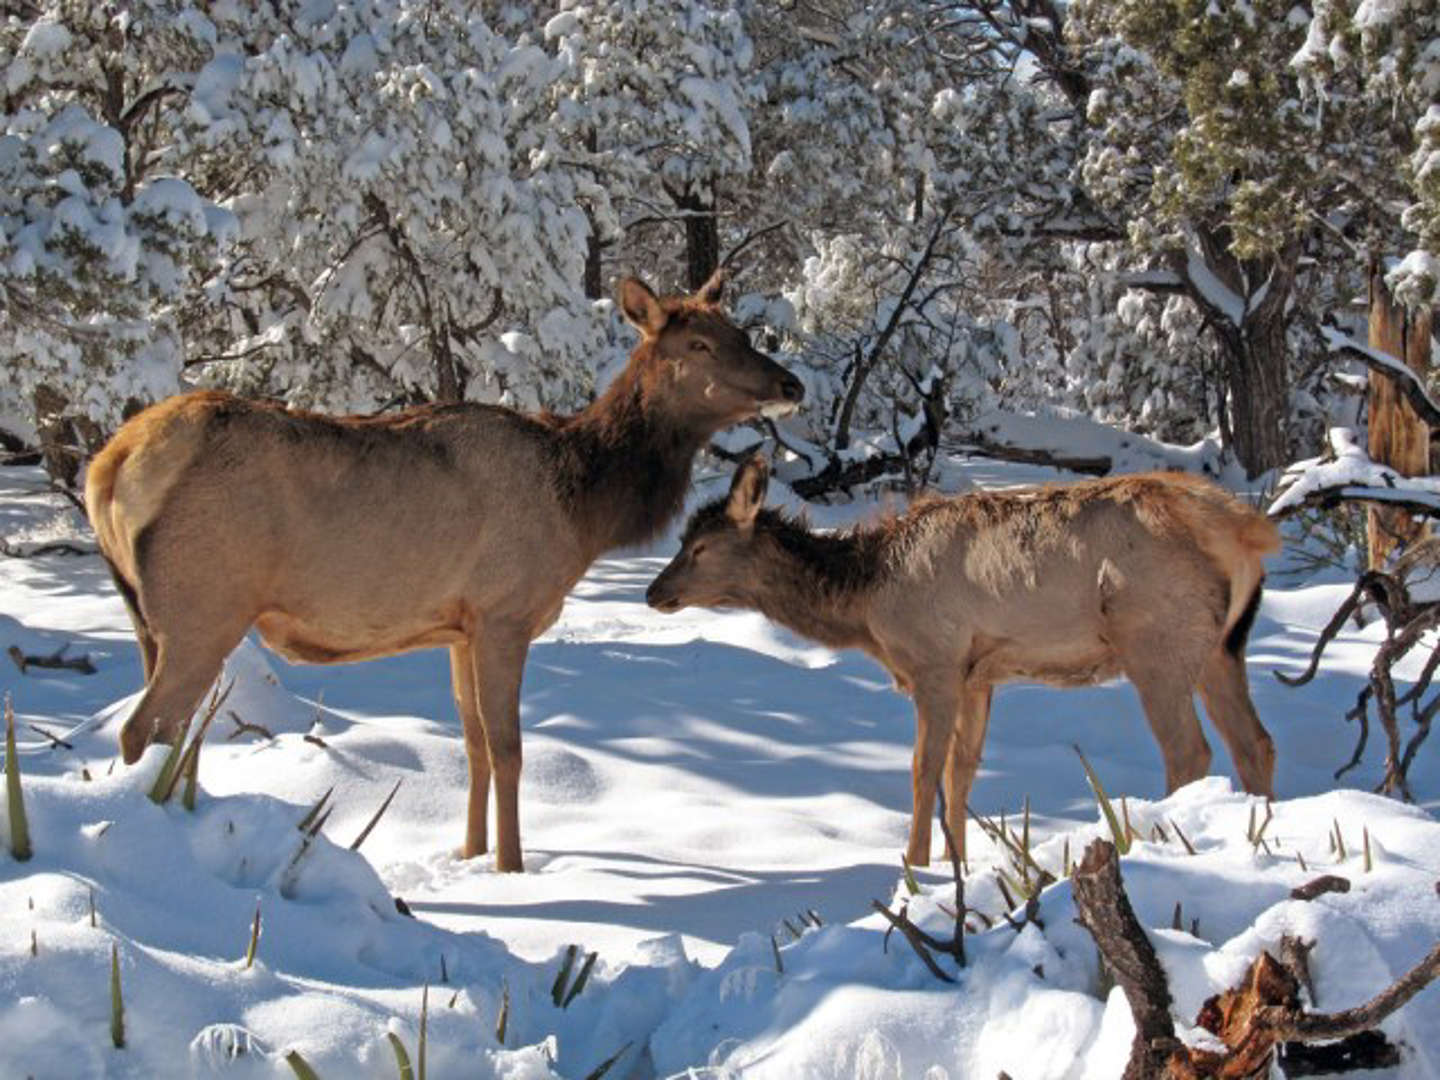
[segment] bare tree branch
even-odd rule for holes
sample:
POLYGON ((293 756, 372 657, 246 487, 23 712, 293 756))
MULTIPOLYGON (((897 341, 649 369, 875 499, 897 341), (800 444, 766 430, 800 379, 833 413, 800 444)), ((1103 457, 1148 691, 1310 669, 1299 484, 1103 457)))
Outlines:
POLYGON ((1440 944, 1436 944, 1423 959, 1394 983, 1363 1005, 1336 1013, 1324 1014, 1296 1012, 1272 1006, 1262 1010, 1258 1018, 1272 1030, 1277 1040, 1313 1041, 1339 1039, 1358 1034, 1374 1027, 1406 1003, 1440 975, 1440 944))

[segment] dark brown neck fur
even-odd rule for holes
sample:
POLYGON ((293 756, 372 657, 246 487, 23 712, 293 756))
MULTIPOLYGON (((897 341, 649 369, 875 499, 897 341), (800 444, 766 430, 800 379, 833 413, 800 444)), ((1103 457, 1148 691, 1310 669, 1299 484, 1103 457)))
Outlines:
POLYGON ((810 531, 802 521, 794 520, 773 509, 763 509, 755 522, 757 538, 772 545, 773 559, 767 557, 765 576, 754 596, 758 609, 771 619, 808 638, 833 647, 865 647, 871 642, 865 616, 869 597, 882 578, 887 534, 883 529, 854 530, 835 534, 820 534, 810 531))
POLYGON ((558 486, 583 543, 597 554, 614 548, 643 543, 653 539, 680 512, 689 483, 694 456, 712 432, 682 423, 667 407, 662 394, 649 385, 639 351, 602 396, 576 416, 556 421, 558 486))

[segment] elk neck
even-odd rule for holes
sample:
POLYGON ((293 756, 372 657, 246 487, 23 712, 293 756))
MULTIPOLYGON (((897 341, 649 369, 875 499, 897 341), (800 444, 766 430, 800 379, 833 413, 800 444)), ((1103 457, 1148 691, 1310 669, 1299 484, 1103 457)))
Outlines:
POLYGON ((689 483, 694 456, 713 432, 708 428, 684 423, 662 393, 649 386, 643 373, 633 361, 598 399, 581 412, 557 424, 559 486, 582 542, 596 553, 650 541, 680 512, 689 483))
POLYGON ((867 617, 870 600, 884 573, 886 536, 883 530, 857 530, 834 534, 820 534, 772 509, 762 510, 755 524, 758 537, 768 543, 753 598, 756 606, 765 616, 808 638, 828 646, 869 648, 873 644, 867 617))

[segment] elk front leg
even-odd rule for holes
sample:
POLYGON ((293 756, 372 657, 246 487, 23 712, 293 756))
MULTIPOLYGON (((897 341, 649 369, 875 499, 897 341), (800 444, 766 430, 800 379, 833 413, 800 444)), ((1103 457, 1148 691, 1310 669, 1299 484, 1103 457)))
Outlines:
POLYGON ((956 844, 955 858, 963 861, 966 854, 966 824, 969 795, 981 758, 988 725, 992 688, 987 686, 967 687, 962 691, 959 710, 944 773, 946 823, 956 844))
POLYGON ((495 788, 497 828, 496 869, 503 872, 523 871, 519 825, 518 790, 522 761, 519 721, 519 697, 523 668, 529 645, 529 636, 517 627, 487 623, 474 647, 476 676, 482 724, 495 788))
POLYGON ((1193 695, 1208 652, 1217 635, 1219 615, 1202 604, 1175 611, 1168 620, 1161 620, 1141 597, 1122 592, 1111 598, 1106 630, 1124 672, 1138 693, 1149 726, 1160 749, 1165 765, 1167 794, 1207 774, 1212 756, 1194 707, 1193 695))
POLYGON ((1270 797, 1274 795, 1275 750, 1273 740, 1259 720, 1250 697, 1244 660, 1222 646, 1213 653, 1201 675, 1199 690, 1207 714, 1225 742, 1245 790, 1251 793, 1270 797))
POLYGON ((461 720, 469 770, 469 789, 465 838, 459 853, 461 858, 470 858, 487 852, 487 817, 491 771, 490 759, 480 707, 476 678, 475 651, 468 642, 451 646, 450 652, 453 693, 461 720))
POLYGON ((917 710, 917 732, 912 769, 912 787, 913 807, 907 859, 912 866, 928 866, 930 861, 931 823, 934 814, 936 795, 956 721, 958 692, 950 678, 938 678, 931 681, 917 680, 914 698, 917 710))

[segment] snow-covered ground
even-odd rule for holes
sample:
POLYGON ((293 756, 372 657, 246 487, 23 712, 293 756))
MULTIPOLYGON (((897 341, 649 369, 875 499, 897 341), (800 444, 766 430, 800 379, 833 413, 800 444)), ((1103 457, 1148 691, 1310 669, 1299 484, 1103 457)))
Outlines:
MULTIPOLYGON (((90 655, 96 674, 3 667, 0 687, 14 698, 34 858, 21 864, 0 853, 0 1076, 290 1076, 283 1054, 296 1048, 323 1078, 397 1075, 389 1031, 416 1057, 422 990, 428 983, 427 1058, 430 1077, 585 1077, 623 1048, 607 1076, 884 1077, 1117 1077, 1131 1038, 1121 996, 1101 997, 1094 946, 1074 921, 1067 882, 1044 894, 1040 928, 988 930, 969 939, 971 966, 944 987, 868 908, 904 896, 899 863, 908 821, 912 709, 870 660, 810 645, 750 614, 652 613, 642 591, 674 547, 668 539, 651 552, 601 560, 573 594, 559 623, 531 649, 523 698, 525 875, 496 875, 486 859, 458 862, 467 772, 441 651, 343 667, 290 667, 247 643, 226 668, 236 685, 201 754, 198 809, 155 806, 144 794, 162 759, 156 748, 133 770, 115 763, 117 726, 140 683, 139 659, 123 609, 97 556, 0 557, 0 649, 90 655), (562 1009, 550 995, 568 945, 599 954, 585 987, 562 1009), (335 810, 299 863, 297 821, 330 788, 335 810), (125 1003, 126 1048, 110 1046, 110 959, 116 946, 125 1003), (397 799, 358 854, 348 846, 398 779, 397 799), (264 926, 253 967, 243 960, 257 903, 264 926), (71 735, 72 748, 52 748, 30 724, 71 735), (275 735, 239 734, 229 711, 275 735), (825 925, 791 934, 812 908, 825 925), (495 1037, 502 1002, 508 1001, 504 1046, 495 1037)), ((973 803, 982 813, 1015 815, 1028 796, 1040 863, 1059 871, 1067 838, 1074 855, 1104 830, 1072 745, 1078 744, 1142 833, 1176 823, 1194 846, 1142 841, 1122 865, 1129 892, 1169 972, 1182 1024, 1285 931, 1320 940, 1311 958, 1320 1010, 1362 1002, 1416 961, 1440 938, 1439 745, 1425 746, 1411 775, 1421 808, 1334 786, 1332 771, 1350 756, 1356 731, 1345 721, 1381 630, 1346 628, 1311 685, 1287 690, 1269 672, 1301 670, 1319 630, 1350 588, 1340 571, 1305 582, 1274 573, 1248 653, 1255 704, 1277 741, 1280 769, 1267 855, 1245 839, 1254 800, 1231 789, 1229 762, 1216 739, 1215 775, 1164 799, 1159 755, 1127 684, 1068 691, 1016 686, 999 691, 973 803), (1288 890, 1325 870, 1350 877, 1353 891, 1301 904, 1288 890), (1178 901, 1199 934, 1169 930, 1178 901), (1349 849, 1342 862, 1326 841, 1337 822, 1349 849), (1360 852, 1367 829, 1375 866, 1365 873, 1360 852)), ((25 549, 54 537, 87 539, 35 470, 0 469, 0 536, 25 549)), ((1406 1051, 1396 1077, 1440 1077, 1440 989, 1431 986, 1384 1025, 1406 1051)), ((969 901, 994 916, 1002 905, 994 871, 1004 860, 972 822, 969 901)), ((1043 479, 1042 470, 951 461, 947 487, 1043 479)), ((910 912, 944 932, 947 875, 935 867, 910 912)), ((1366 789, 1381 777, 1380 733, 1345 782, 1366 789)), ((875 510, 872 503, 821 511, 826 526, 875 510)), ((698 484, 697 500, 724 491, 719 474, 698 484)))

